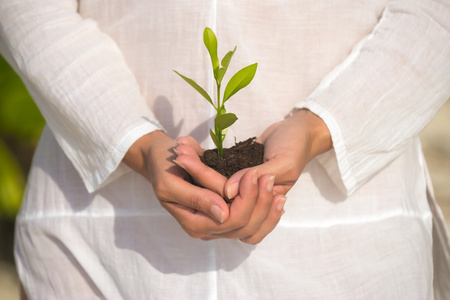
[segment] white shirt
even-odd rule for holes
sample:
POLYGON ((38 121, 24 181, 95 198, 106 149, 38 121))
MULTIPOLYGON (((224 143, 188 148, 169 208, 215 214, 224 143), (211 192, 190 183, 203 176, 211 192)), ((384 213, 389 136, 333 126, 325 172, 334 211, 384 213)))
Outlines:
POLYGON ((303 1, 149 1, 1 0, 0 5, 0 51, 21 76, 47 122, 36 153, 16 231, 16 258, 19 275, 30 299, 434 299, 450 297, 450 243, 440 210, 433 198, 418 135, 450 95, 450 2, 445 0, 303 1), (213 113, 209 105, 171 70, 177 70, 194 79, 209 91, 213 88, 209 57, 202 41, 202 31, 207 25, 217 33, 220 57, 237 46, 228 74, 254 62, 259 64, 257 74, 251 85, 227 102, 227 110, 238 115, 239 121, 228 130, 227 144, 260 134, 268 125, 283 119, 294 107, 310 109, 325 121, 332 135, 334 149, 310 162, 288 196, 283 217, 276 229, 257 246, 240 244, 233 240, 201 241, 190 238, 160 205, 147 181, 120 163, 129 146, 141 136, 156 129, 164 129, 171 138, 191 134, 206 148, 214 147, 208 136, 213 113))

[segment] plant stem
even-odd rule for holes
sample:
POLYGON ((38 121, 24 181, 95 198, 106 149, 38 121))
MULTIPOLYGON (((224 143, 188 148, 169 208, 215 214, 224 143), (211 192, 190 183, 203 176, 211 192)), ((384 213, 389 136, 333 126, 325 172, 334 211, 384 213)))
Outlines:
MULTIPOLYGON (((217 148, 219 157, 223 156, 223 138, 222 133, 220 129, 216 127, 215 130, 216 136, 217 136, 219 140, 219 144, 217 148)), ((221 98, 221 94, 220 89, 221 89, 221 85, 216 79, 217 95, 217 112, 216 117, 218 114, 222 114, 221 98)))
POLYGON ((221 108, 221 96, 220 98, 221 92, 220 94, 221 85, 220 83, 216 81, 217 93, 217 110, 219 111, 221 108))

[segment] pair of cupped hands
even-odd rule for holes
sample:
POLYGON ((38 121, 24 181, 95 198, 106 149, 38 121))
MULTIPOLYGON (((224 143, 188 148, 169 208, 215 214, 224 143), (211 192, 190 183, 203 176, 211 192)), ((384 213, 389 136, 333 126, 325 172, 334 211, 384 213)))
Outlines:
POLYGON ((284 205, 286 201, 286 194, 296 182, 308 162, 319 154, 331 149, 332 145, 330 134, 326 125, 320 118, 308 110, 301 109, 294 112, 287 118, 270 126, 256 140, 264 145, 264 163, 256 167, 242 170, 227 178, 202 163, 199 157, 204 151, 193 137, 186 136, 174 140, 161 131, 156 131, 143 136, 134 143, 124 157, 124 162, 147 179, 152 185, 155 193, 161 204, 177 221, 189 236, 206 240, 225 238, 238 240, 245 243, 256 244, 262 241, 276 226, 284 213, 284 205), (233 198, 231 205, 226 202, 233 198))

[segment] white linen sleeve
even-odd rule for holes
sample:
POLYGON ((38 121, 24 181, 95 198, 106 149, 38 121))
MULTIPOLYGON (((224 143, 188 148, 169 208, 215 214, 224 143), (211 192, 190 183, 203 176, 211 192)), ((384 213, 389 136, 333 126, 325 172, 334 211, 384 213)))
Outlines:
POLYGON ((307 108, 323 119, 331 132, 334 149, 317 157, 339 189, 346 194, 351 194, 404 151, 411 141, 416 138, 437 112, 450 95, 450 2, 446 0, 437 1, 427 0, 397 0, 389 1, 381 19, 371 34, 357 45, 349 56, 324 79, 315 91, 305 100, 297 104, 295 108, 307 108))
POLYGON ((142 135, 161 128, 145 103, 136 80, 115 42, 108 36, 100 31, 95 22, 81 17, 77 12, 77 1, 71 0, 1 0, 0 5, 0 52, 21 77, 61 147, 81 176, 86 187, 91 193, 109 178, 116 177, 127 168, 118 168, 123 157, 130 146, 142 135), (115 171, 115 176, 109 176, 115 171))

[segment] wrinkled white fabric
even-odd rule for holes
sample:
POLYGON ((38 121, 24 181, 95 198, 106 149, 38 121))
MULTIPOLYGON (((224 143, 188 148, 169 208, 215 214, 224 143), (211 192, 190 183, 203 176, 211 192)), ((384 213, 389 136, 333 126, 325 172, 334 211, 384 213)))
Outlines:
POLYGON ((16 258, 19 276, 30 299, 448 299, 450 295, 450 245, 440 209, 433 199, 418 135, 450 95, 450 2, 446 0, 302 1, 199 1, 1 0, 0 5, 0 51, 22 78, 47 122, 36 152, 16 230, 16 258), (159 204, 149 183, 122 164, 121 160, 130 145, 141 135, 162 128, 172 137, 192 134, 206 149, 213 146, 208 137, 213 111, 205 101, 171 70, 177 70, 192 78, 211 92, 213 87, 209 56, 202 42, 202 31, 208 25, 218 36, 220 57, 237 45, 228 75, 253 62, 259 63, 257 74, 252 84, 227 102, 227 110, 236 113, 240 119, 229 130, 226 144, 260 134, 269 125, 282 119, 295 108, 308 108, 324 120, 332 133, 334 149, 311 161, 288 196, 283 217, 276 229, 256 247, 230 240, 204 242, 188 237, 173 218, 159 204))

